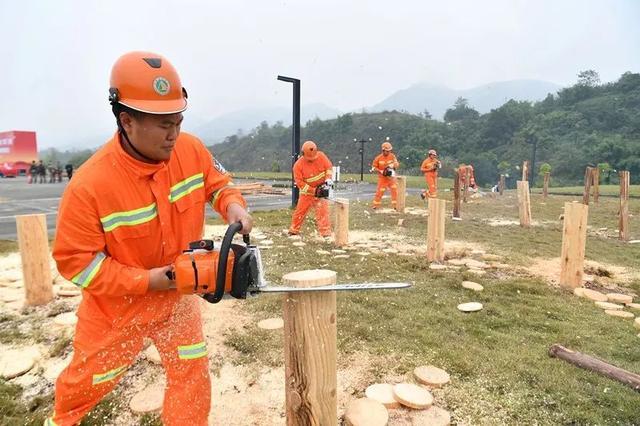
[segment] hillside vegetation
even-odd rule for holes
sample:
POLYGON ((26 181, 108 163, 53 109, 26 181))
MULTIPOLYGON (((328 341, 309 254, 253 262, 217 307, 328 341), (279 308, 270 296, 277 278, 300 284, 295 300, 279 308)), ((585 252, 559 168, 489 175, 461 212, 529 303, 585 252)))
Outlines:
MULTIPOLYGON (((433 120, 427 112, 417 115, 394 110, 377 113, 351 113, 329 120, 316 119, 306 122, 301 133, 302 140, 312 139, 347 173, 360 173, 359 145, 354 139, 372 140, 365 144, 365 171, 379 150, 379 145, 386 137, 390 138, 406 174, 418 174, 419 166, 429 148, 438 149, 444 164, 442 175, 450 178, 453 168, 461 162, 474 164, 477 179, 483 184, 494 184, 500 173, 510 174, 512 181, 519 173, 516 167, 524 160, 531 160, 534 144, 536 148, 535 173, 537 179, 540 164, 548 163, 551 167, 554 185, 579 184, 587 164, 599 165, 602 169, 603 183, 617 183, 616 170, 630 170, 633 182, 640 182, 640 74, 627 72, 614 82, 601 84, 595 71, 580 72, 577 83, 536 103, 511 100, 486 114, 480 114, 461 97, 447 110, 443 121, 433 120)), ((245 136, 234 135, 226 138, 225 142, 214 146, 213 151, 228 169, 236 171, 287 171, 291 163, 291 128, 278 123, 270 126, 265 122, 245 136)))

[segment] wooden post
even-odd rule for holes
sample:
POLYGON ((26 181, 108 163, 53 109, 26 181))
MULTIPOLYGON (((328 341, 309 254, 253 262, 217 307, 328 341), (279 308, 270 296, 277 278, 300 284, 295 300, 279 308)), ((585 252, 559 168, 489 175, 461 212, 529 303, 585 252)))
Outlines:
POLYGON ((335 207, 335 223, 334 242, 336 246, 344 246, 348 244, 349 240, 349 200, 345 198, 336 198, 334 203, 335 207))
POLYGON ((500 175, 499 188, 499 194, 502 195, 503 195, 505 187, 505 175, 503 174, 500 175))
POLYGON ((592 177, 592 168, 588 166, 585 170, 584 182, 583 199, 583 204, 588 205, 589 205, 589 201, 591 188, 592 177))
POLYGON ((42 305, 46 304, 53 299, 53 295, 52 280, 50 266, 50 257, 46 219, 45 214, 33 214, 16 216, 16 222, 18 234, 19 249, 21 256, 24 284, 26 298, 25 303, 28 306, 42 305))
POLYGON ((588 206, 584 204, 566 202, 564 208, 563 235, 561 257, 561 267, 559 283, 561 287, 573 289, 582 285, 586 238, 588 215, 588 206))
POLYGON ((396 179, 397 189, 397 193, 396 210, 401 213, 404 213, 405 209, 406 191, 406 176, 397 176, 396 179))
MULTIPOLYGON (((336 318, 336 292, 304 292, 302 293, 287 293, 283 299, 285 355, 286 424, 290 426, 307 425, 336 425, 337 421, 336 318)), ((336 284, 336 272, 328 270, 307 270, 287 274, 282 277, 284 285, 299 287, 309 287, 336 284)))
POLYGON ((530 161, 526 160, 523 162, 522 171, 522 181, 527 181, 528 183, 529 173, 529 162, 530 161))
POLYGON ((520 226, 526 228, 530 227, 531 223, 531 209, 530 204, 529 181, 517 181, 517 190, 519 213, 520 222, 520 226))
POLYGON ((600 171, 598 167, 596 167, 592 169, 592 173, 593 195, 593 199, 594 203, 598 203, 599 199, 599 189, 600 175, 600 171))
POLYGON ((629 228, 629 195, 630 173, 629 171, 622 171, 619 173, 620 179, 620 197, 619 220, 619 239, 623 241, 628 241, 630 237, 629 228))
POLYGON ((543 184, 543 199, 545 199, 546 200, 548 196, 548 190, 550 178, 550 172, 546 172, 544 173, 543 184))
POLYGON ((605 362, 598 359, 582 353, 573 351, 555 343, 549 350, 550 357, 556 357, 584 369, 592 371, 618 381, 628 386, 637 391, 640 391, 640 375, 628 371, 605 362))
POLYGON ((470 179, 470 170, 468 166, 463 170, 463 171, 465 178, 465 179, 463 187, 463 203, 467 203, 469 189, 470 179))
POLYGON ((453 193, 454 191, 453 198, 454 198, 453 203, 453 212, 452 217, 460 219, 460 208, 461 204, 460 203, 460 171, 458 167, 454 171, 454 184, 453 193))
POLYGON ((446 202, 447 201, 435 198, 429 199, 428 208, 429 213, 427 231, 427 260, 430 262, 444 262, 444 254, 445 228, 446 202))

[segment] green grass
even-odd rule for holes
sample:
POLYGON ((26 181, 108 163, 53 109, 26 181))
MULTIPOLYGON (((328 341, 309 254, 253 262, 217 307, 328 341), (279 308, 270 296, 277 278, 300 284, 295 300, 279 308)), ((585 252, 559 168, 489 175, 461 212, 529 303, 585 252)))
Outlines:
POLYGON ((4 240, 0 240, 0 255, 7 254, 9 253, 18 251, 18 245, 17 241, 4 240))
MULTIPOLYGON (((565 195, 567 194, 574 195, 582 195, 584 190, 584 186, 571 186, 567 187, 549 187, 549 194, 565 195)), ((601 196, 612 196, 619 197, 620 185, 600 185, 599 190, 601 196)), ((632 197, 640 197, 640 185, 629 185, 629 195, 632 197)), ((542 193, 542 188, 533 188, 532 192, 540 194, 542 193)))
MULTIPOLYGON (((410 281, 415 285, 411 290, 338 294, 338 357, 342 359, 364 350, 376 357, 394 360, 378 376, 391 373, 405 374, 418 365, 435 364, 452 373, 452 383, 438 393, 459 424, 637 424, 640 419, 638 394, 626 386, 548 356, 548 348, 556 342, 635 372, 640 372, 640 340, 630 321, 606 316, 589 301, 575 297, 570 292, 552 287, 540 279, 520 271, 495 272, 474 280, 485 286, 483 293, 472 293, 460 287, 460 281, 472 276, 464 271, 442 273, 429 270, 424 258, 377 254, 365 258, 335 259, 318 256, 314 250, 331 248, 330 244, 307 241, 305 248, 292 250, 285 236, 274 236, 275 245, 286 244, 286 248, 272 248, 263 253, 268 279, 277 283, 284 273, 300 269, 328 268, 338 272, 339 281, 410 281), (456 309, 457 304, 473 300, 482 302, 486 308, 477 313, 465 315, 456 309)), ((577 197, 550 197, 543 206, 541 197, 532 196, 533 219, 541 223, 529 230, 514 226, 491 227, 485 220, 498 217, 517 220, 516 199, 511 191, 499 199, 481 199, 462 206, 463 222, 446 222, 446 238, 481 243, 490 252, 503 255, 507 263, 526 266, 533 257, 559 257, 561 244, 561 224, 558 218, 564 203, 577 197)), ((350 207, 351 229, 399 233, 418 244, 424 244, 426 219, 418 216, 404 215, 365 214, 366 203, 352 203, 350 207), (394 226, 401 217, 405 218, 405 227, 394 226)), ((640 270, 640 247, 621 243, 612 238, 588 236, 587 258, 640 270)), ((275 342, 260 345, 259 350, 252 347, 262 341, 260 333, 247 328, 228 343, 250 358, 271 359, 283 350, 276 344, 271 355, 265 353, 275 342)), ((616 226, 616 200, 603 198, 599 205, 591 207, 589 224, 595 228, 616 226)), ((290 210, 255 214, 256 224, 261 230, 278 232, 288 224, 290 210)), ((281 314, 281 298, 264 296, 247 302, 247 309, 258 317, 281 314)), ((425 206, 417 197, 408 197, 409 206, 425 206)), ((627 286, 640 294, 640 283, 634 281, 627 286)), ((631 200, 631 211, 638 211, 640 201, 631 200)), ((640 237, 637 225, 631 236, 640 237)), ((308 223, 303 231, 312 232, 308 223)))

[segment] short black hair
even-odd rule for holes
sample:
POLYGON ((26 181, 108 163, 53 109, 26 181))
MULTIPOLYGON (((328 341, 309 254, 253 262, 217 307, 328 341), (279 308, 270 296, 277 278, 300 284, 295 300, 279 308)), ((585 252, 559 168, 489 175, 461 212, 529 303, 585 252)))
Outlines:
POLYGON ((133 109, 127 106, 123 105, 119 103, 115 103, 112 107, 112 111, 117 121, 118 125, 120 125, 119 118, 121 112, 125 112, 131 116, 135 119, 140 120, 144 118, 147 114, 143 112, 133 109))

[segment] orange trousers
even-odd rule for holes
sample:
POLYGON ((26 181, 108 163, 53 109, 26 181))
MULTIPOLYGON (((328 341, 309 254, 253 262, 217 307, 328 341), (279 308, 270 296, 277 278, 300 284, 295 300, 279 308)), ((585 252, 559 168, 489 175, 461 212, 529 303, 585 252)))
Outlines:
POLYGON ((437 196, 437 173, 435 172, 426 172, 424 175, 428 189, 429 190, 425 191, 425 195, 430 198, 436 198, 437 196))
POLYGON ((377 187, 373 202, 373 208, 377 208, 380 206, 382 197, 386 189, 389 188, 391 193, 391 204, 394 209, 396 207, 397 193, 397 183, 395 178, 383 176, 378 176, 378 182, 377 187))
POLYGON ((95 318, 80 318, 77 324, 74 342, 74 354, 70 364, 56 380, 54 414, 44 424, 63 426, 79 424, 82 418, 108 393, 112 390, 132 364, 143 346, 143 337, 151 337, 160 353, 167 379, 162 414, 163 425, 206 425, 210 409, 211 387, 207 357, 197 296, 182 296, 173 313, 166 321, 134 325, 115 329, 110 323, 100 319, 97 312, 95 318))
POLYGON ((315 213, 316 225, 319 233, 323 236, 327 236, 331 235, 331 225, 329 215, 329 207, 328 200, 309 195, 303 195, 301 194, 299 198, 297 206, 292 217, 292 222, 288 232, 294 234, 298 234, 308 212, 313 206, 315 209, 315 213))

